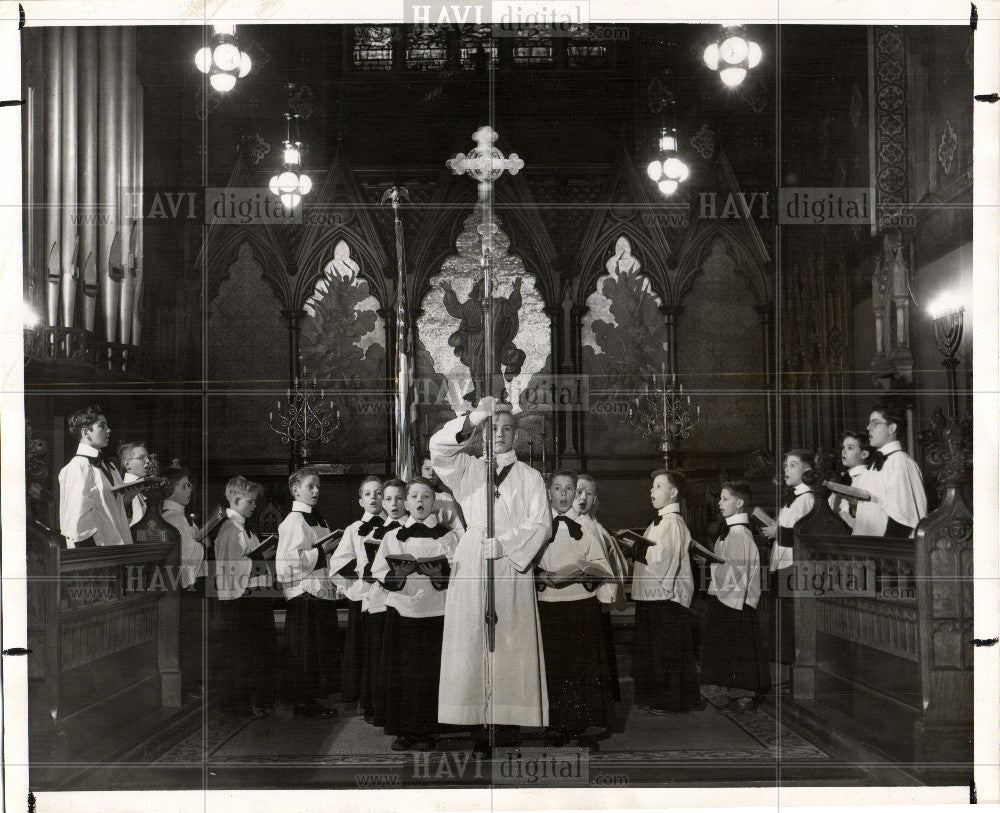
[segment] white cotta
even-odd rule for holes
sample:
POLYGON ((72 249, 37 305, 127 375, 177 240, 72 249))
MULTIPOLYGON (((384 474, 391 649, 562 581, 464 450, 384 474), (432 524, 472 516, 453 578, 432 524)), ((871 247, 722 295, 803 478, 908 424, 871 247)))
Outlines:
POLYGON ((61 533, 67 540, 67 546, 71 548, 77 543, 92 537, 96 546, 131 544, 133 540, 121 497, 113 493, 111 489, 123 483, 115 467, 110 468, 110 480, 105 472, 89 461, 98 457, 100 451, 80 442, 76 455, 59 472, 60 525, 61 533))
POLYGON ((463 725, 487 724, 541 726, 548 725, 548 703, 532 561, 551 534, 550 512, 543 479, 536 469, 517 461, 513 452, 497 455, 497 469, 514 462, 495 499, 495 535, 503 555, 495 561, 494 586, 497 618, 495 652, 488 654, 485 620, 487 567, 483 544, 486 537, 486 463, 462 451, 464 444, 455 438, 465 422, 463 416, 446 423, 429 441, 430 453, 436 475, 449 487, 462 508, 468 527, 457 546, 446 600, 439 698, 439 722, 463 725))
POLYGON ((903 525, 914 528, 927 513, 927 500, 919 467, 911 457, 903 451, 900 442, 893 441, 879 449, 887 456, 881 470, 871 470, 864 476, 862 487, 871 494, 872 500, 859 502, 853 533, 857 535, 883 536, 890 518, 903 525))

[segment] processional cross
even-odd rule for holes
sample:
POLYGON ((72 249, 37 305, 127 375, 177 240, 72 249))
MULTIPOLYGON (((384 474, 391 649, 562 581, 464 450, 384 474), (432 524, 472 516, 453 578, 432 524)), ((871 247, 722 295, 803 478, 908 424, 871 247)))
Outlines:
MULTIPOLYGON (((492 394, 492 374, 494 358, 493 337, 493 281, 491 265, 493 235, 499 230, 493 221, 492 211, 494 182, 507 170, 514 176, 525 164, 514 152, 507 159, 494 144, 499 134, 488 125, 478 129, 472 136, 477 146, 467 155, 460 153, 445 163, 457 175, 467 174, 478 182, 478 205, 483 213, 483 222, 476 228, 482 237, 480 262, 484 280, 483 308, 484 318, 484 390, 487 395, 492 394)), ((499 491, 495 483, 495 457, 493 437, 494 414, 487 417, 487 429, 484 440, 487 481, 485 490, 486 502, 486 537, 491 540, 495 535, 494 501, 499 498, 499 491)), ((489 653, 495 652, 495 630, 496 622, 494 582, 494 559, 486 560, 487 594, 485 617, 489 653)))

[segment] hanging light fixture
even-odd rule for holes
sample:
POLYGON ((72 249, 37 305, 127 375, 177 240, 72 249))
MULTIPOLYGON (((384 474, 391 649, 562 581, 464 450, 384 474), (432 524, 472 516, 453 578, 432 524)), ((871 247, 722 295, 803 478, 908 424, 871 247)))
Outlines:
POLYGON ((718 72, 721 80, 728 87, 735 87, 742 83, 749 71, 758 65, 763 57, 760 45, 746 37, 742 27, 737 24, 724 26, 718 38, 706 47, 702 58, 711 70, 718 72))
POLYGON ((213 25, 214 32, 210 44, 198 50, 195 56, 195 63, 200 72, 209 75, 209 82, 215 90, 226 93, 235 87, 238 78, 243 78, 250 72, 252 65, 250 56, 239 48, 236 38, 236 25, 213 25))
POLYGON ((671 196, 690 175, 690 169, 681 159, 679 155, 677 130, 675 124, 676 120, 674 106, 675 102, 672 95, 669 100, 671 107, 671 126, 663 125, 660 132, 658 156, 647 165, 647 174, 665 196, 671 196))
POLYGON ((312 188, 312 179, 302 171, 301 162, 301 143, 299 139, 298 126, 299 114, 286 113, 286 139, 284 143, 282 170, 270 179, 269 186, 270 192, 279 198, 286 209, 292 209, 300 203, 302 197, 308 194, 312 188), (294 117, 296 124, 296 141, 291 141, 291 122, 294 117))

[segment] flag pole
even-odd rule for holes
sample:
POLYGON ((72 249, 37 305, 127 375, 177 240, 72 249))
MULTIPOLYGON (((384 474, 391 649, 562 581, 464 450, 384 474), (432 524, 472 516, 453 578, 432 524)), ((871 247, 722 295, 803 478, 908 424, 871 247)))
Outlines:
POLYGON ((414 460, 411 429, 413 404, 413 394, 411 342, 405 273, 404 236, 399 207, 400 201, 409 201, 408 189, 393 186, 383 194, 382 203, 390 202, 393 207, 397 265, 396 302, 396 378, 395 411, 395 472, 397 477, 405 482, 410 480, 413 472, 414 460))

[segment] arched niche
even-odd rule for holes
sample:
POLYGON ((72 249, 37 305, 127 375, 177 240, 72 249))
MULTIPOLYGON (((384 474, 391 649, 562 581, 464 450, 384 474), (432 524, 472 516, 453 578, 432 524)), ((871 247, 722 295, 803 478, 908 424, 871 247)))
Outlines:
MULTIPOLYGON (((416 374, 421 383, 428 382, 430 399, 418 408, 430 417, 420 419, 422 433, 433 430, 445 419, 470 407, 482 394, 483 355, 482 276, 480 264, 483 237, 477 229, 483 222, 483 211, 479 206, 466 220, 456 242, 457 252, 446 257, 439 271, 430 278, 417 323, 418 348, 416 374)), ((518 453, 527 460, 527 440, 531 438, 537 465, 540 461, 541 438, 544 431, 549 448, 552 444, 551 411, 535 413, 536 393, 551 371, 551 323, 534 274, 528 273, 520 256, 509 253, 510 240, 501 229, 493 235, 495 356, 494 381, 498 388, 500 380, 516 411, 528 413, 520 423, 518 453)))
POLYGON ((605 263, 605 272, 599 276, 586 300, 586 309, 581 320, 581 371, 589 377, 591 408, 586 414, 587 455, 595 458, 659 453, 656 441, 645 438, 628 420, 628 409, 638 390, 653 382, 652 376, 668 369, 668 330, 662 310, 662 300, 655 292, 639 258, 632 253, 632 243, 623 235, 618 237, 605 263))
POLYGON ((716 235, 706 247, 683 301, 677 324, 677 373, 695 403, 702 407, 696 450, 708 454, 738 455, 761 447, 766 441, 766 381, 763 362, 765 351, 761 313, 747 287, 745 275, 740 273, 740 262, 724 235, 716 235))
POLYGON ((267 414, 273 407, 276 391, 283 391, 287 383, 288 334, 286 322, 280 315, 281 306, 264 276, 264 269, 249 241, 239 245, 208 309, 206 378, 209 391, 207 398, 207 432, 210 459, 217 461, 279 458, 287 455, 287 449, 268 427, 267 414))
POLYGON ((323 389, 341 413, 340 427, 332 442, 318 447, 318 458, 335 462, 376 461, 387 457, 386 438, 387 416, 392 415, 391 386, 386 380, 386 324, 379 312, 379 303, 361 273, 362 269, 347 242, 341 239, 333 248, 333 257, 323 265, 323 270, 303 308, 306 314, 300 329, 300 359, 303 378, 313 386, 323 389))

